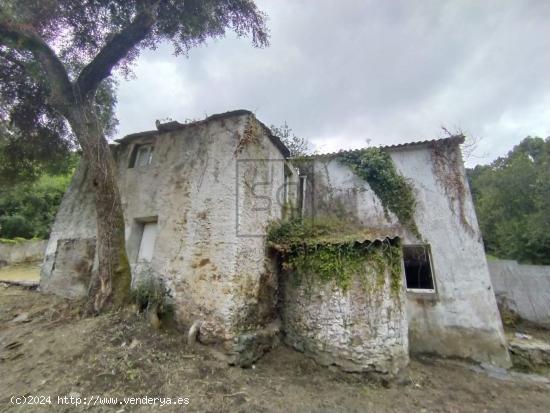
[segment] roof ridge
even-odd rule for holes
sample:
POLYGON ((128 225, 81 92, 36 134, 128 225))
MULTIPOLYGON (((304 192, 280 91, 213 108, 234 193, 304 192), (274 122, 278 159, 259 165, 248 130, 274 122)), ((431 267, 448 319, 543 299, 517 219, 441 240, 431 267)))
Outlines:
POLYGON ((203 119, 186 123, 182 123, 177 121, 169 121, 164 123, 156 122, 156 129, 128 134, 119 139, 115 139, 115 143, 122 144, 131 141, 136 138, 141 137, 158 135, 156 134, 180 130, 195 126, 206 124, 215 120, 238 116, 253 116, 256 121, 261 125, 270 141, 272 142, 285 158, 289 158, 289 150, 279 137, 273 134, 270 128, 260 121, 252 111, 244 109, 238 109, 236 110, 228 111, 221 113, 210 115, 203 119))
POLYGON ((429 140, 417 141, 413 141, 404 143, 385 145, 373 146, 369 146, 355 149, 343 150, 318 154, 314 154, 299 156, 299 158, 304 158, 327 157, 360 152, 372 148, 376 148, 384 150, 388 150, 412 147, 432 144, 437 143, 453 143, 462 144, 465 140, 465 136, 460 134, 461 135, 453 135, 448 137, 429 140))

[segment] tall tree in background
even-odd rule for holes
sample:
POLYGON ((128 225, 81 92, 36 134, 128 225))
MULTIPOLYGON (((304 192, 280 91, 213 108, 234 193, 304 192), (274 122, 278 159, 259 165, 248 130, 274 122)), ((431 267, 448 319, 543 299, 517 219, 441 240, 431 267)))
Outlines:
POLYGON ((487 252, 501 258, 515 259, 521 262, 536 264, 550 264, 550 137, 545 139, 528 136, 505 157, 499 158, 489 165, 478 166, 468 171, 471 189, 487 252))
POLYGON ((154 48, 163 41, 171 42, 176 54, 185 54, 190 48, 204 43, 207 39, 225 36, 226 29, 232 29, 239 35, 251 35, 254 46, 266 46, 268 41, 264 14, 259 11, 252 0, 90 0, 83 1, 62 0, 3 0, 0 7, 0 114, 3 125, 16 126, 21 138, 30 136, 61 145, 72 132, 81 149, 94 190, 97 218, 97 232, 99 267, 91 286, 90 304, 94 311, 125 304, 129 299, 131 275, 125 250, 123 212, 114 173, 114 165, 105 134, 105 107, 98 98, 98 92, 115 68, 127 73, 142 48, 154 48))

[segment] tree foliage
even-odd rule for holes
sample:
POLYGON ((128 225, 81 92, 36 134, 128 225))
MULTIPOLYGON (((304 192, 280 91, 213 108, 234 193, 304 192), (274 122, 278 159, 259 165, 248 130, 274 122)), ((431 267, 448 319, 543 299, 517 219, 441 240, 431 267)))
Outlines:
POLYGON ((271 125, 270 129, 271 129, 272 134, 280 138, 283 143, 289 150, 291 157, 294 157, 308 154, 310 150, 310 144, 306 138, 300 137, 294 134, 293 130, 289 127, 286 121, 283 125, 279 126, 271 125))
POLYGON ((72 174, 70 172, 62 175, 43 175, 34 182, 20 182, 4 189, 0 194, 0 237, 9 239, 18 238, 39 238, 43 239, 48 237, 60 203, 69 183, 72 174))
POLYGON ((499 158, 489 165, 481 166, 468 170, 468 175, 477 213, 487 252, 497 257, 517 260, 521 262, 536 264, 550 264, 550 138, 527 137, 504 157, 499 158))
MULTIPOLYGON (((0 128, 0 177, 9 182, 20 181, 28 181, 39 178, 43 173, 62 174, 69 170, 71 162, 71 153, 75 147, 75 139, 66 120, 48 101, 49 87, 40 67, 30 54, 13 50, 0 44, 0 128)), ((99 119, 106 134, 110 135, 114 133, 117 123, 114 113, 116 103, 115 92, 115 81, 108 79, 99 86, 95 99, 99 119)), ((74 66, 78 65, 74 62, 68 62, 74 66)))

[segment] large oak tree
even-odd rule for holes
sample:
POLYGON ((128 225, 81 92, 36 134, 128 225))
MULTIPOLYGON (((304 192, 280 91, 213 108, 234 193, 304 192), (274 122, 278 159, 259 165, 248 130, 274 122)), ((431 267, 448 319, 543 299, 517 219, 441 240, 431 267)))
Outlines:
POLYGON ((229 28, 241 36, 250 34, 254 46, 267 46, 268 36, 264 15, 251 0, 3 0, 0 5, 0 126, 10 129, 13 136, 33 140, 46 140, 55 154, 57 145, 61 145, 73 136, 81 149, 95 193, 99 268, 92 281, 89 306, 95 311, 124 304, 128 301, 131 276, 125 249, 123 212, 114 173, 113 159, 105 136, 109 107, 99 92, 115 68, 127 73, 140 50, 147 48, 153 49, 162 42, 171 42, 176 54, 184 54, 191 48, 201 44, 210 38, 222 37, 229 28))

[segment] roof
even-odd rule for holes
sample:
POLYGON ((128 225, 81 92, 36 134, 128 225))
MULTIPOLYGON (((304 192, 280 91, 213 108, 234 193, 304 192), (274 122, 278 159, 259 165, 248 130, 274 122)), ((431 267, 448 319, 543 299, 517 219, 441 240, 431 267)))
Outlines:
POLYGON ((347 226, 346 229, 337 231, 320 231, 316 234, 303 237, 294 237, 287 240, 270 240, 269 245, 276 250, 283 252, 291 249, 296 246, 303 245, 312 246, 316 245, 329 244, 337 245, 338 244, 361 243, 369 242, 369 243, 398 240, 402 237, 402 230, 398 227, 362 228, 349 229, 347 226))
POLYGON ((360 243, 390 240, 401 238, 400 231, 395 228, 360 228, 356 230, 349 232, 337 234, 331 234, 321 235, 302 240, 304 244, 312 245, 325 244, 344 244, 354 242, 360 243))
MULTIPOLYGON (((181 123, 176 121, 172 121, 164 123, 156 122, 157 129, 130 134, 116 140, 117 143, 125 144, 133 141, 139 138, 151 136, 155 136, 160 134, 202 125, 216 120, 249 115, 256 117, 250 110, 239 109, 209 116, 202 120, 186 123, 181 123)), ((282 142, 279 137, 275 136, 268 127, 256 118, 270 140, 279 150, 285 157, 289 157, 290 153, 287 147, 282 142)))
MULTIPOLYGON (((404 143, 378 146, 377 148, 388 151, 420 147, 425 146, 431 146, 435 144, 452 145, 459 145, 464 143, 465 139, 464 135, 455 135, 444 138, 430 140, 416 141, 404 143)), ((357 153, 373 147, 365 147, 360 149, 348 150, 340 150, 340 151, 322 154, 315 154, 302 156, 299 158, 314 158, 333 157, 346 154, 357 153)))

